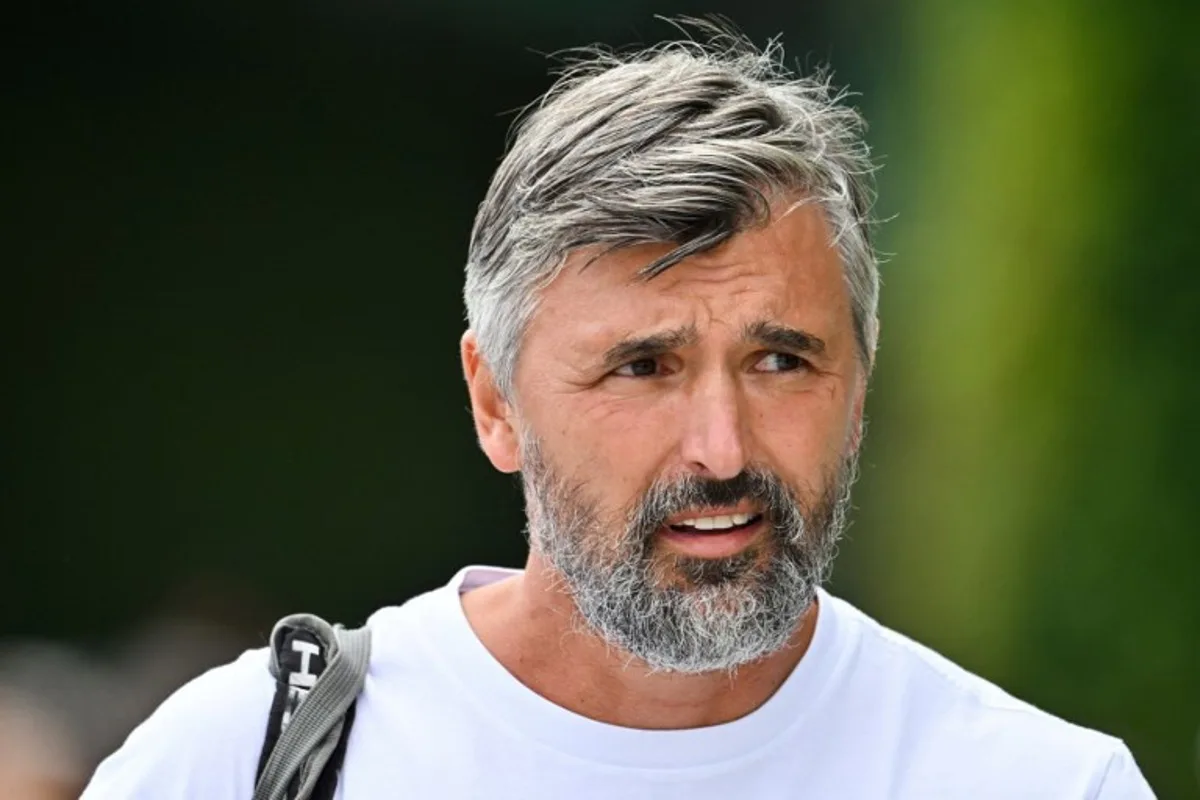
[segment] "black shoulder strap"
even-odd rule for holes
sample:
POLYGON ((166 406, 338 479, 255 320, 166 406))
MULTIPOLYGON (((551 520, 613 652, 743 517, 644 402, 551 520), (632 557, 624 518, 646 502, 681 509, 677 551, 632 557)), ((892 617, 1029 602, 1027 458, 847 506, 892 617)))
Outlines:
MULTIPOLYGON (((340 687, 322 687, 347 696, 341 701, 335 699, 331 704, 329 691, 319 692, 316 700, 325 719, 317 722, 329 731, 322 740, 323 745, 334 735, 337 739, 324 764, 312 764, 321 770, 314 783, 305 773, 307 752, 299 754, 300 758, 292 758, 299 766, 287 776, 282 793, 275 789, 274 797, 284 800, 333 800, 350 730, 355 716, 355 697, 361 689, 367 658, 356 652, 358 664, 348 669, 345 661, 352 655, 340 652, 339 642, 350 632, 358 646, 370 640, 365 631, 346 632, 310 615, 292 615, 281 620, 273 630, 271 642, 271 667, 276 686, 256 775, 256 798, 273 796, 264 788, 262 779, 272 755, 280 745, 280 740, 304 702, 319 684, 332 660, 339 660, 340 687)), ((312 708, 306 710, 306 728, 313 728, 312 708)), ((311 736, 306 736, 304 747, 315 746, 311 736)), ((288 745, 294 748, 297 736, 291 736, 288 745)))

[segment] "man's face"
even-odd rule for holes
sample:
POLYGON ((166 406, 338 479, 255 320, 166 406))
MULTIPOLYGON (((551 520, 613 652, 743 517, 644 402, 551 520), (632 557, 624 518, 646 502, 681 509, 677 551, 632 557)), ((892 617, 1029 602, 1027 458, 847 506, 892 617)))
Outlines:
POLYGON ((533 549, 563 574, 585 620, 607 637, 657 667, 693 671, 732 667, 784 645, 827 569, 843 519, 857 442, 865 378, 858 360, 847 289, 820 207, 812 203, 775 216, 769 226, 740 234, 716 250, 688 258, 648 282, 636 272, 671 247, 651 244, 617 251, 588 262, 594 253, 577 253, 547 289, 524 339, 514 383, 533 549))

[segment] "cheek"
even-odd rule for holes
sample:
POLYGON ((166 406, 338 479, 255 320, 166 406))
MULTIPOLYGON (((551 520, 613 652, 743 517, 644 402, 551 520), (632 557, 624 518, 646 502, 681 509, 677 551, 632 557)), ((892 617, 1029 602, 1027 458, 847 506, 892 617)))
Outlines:
POLYGON ((752 396, 749 401, 751 422, 755 444, 761 450, 767 461, 810 482, 817 479, 820 473, 841 458, 847 446, 850 429, 851 405, 837 386, 830 386, 814 391, 791 395, 752 396))
POLYGON ((625 506, 657 477, 673 444, 672 413, 669 402, 647 402, 647 398, 588 399, 584 402, 572 402, 564 398, 553 409, 555 435, 558 440, 558 451, 562 452, 577 475, 602 494, 606 506, 625 506))

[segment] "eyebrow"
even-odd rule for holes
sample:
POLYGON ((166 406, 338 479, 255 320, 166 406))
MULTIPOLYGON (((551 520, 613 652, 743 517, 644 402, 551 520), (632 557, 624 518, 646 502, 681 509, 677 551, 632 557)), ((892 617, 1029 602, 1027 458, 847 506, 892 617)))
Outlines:
POLYGON ((826 343, 821 338, 802 330, 766 321, 760 321, 747 325, 743 331, 743 338, 760 344, 764 346, 793 352, 820 355, 826 351, 826 343))
POLYGON ((644 336, 625 339, 608 348, 603 357, 603 364, 608 368, 615 368, 635 360, 660 356, 693 343, 698 339, 698 332, 693 324, 644 336))
MULTIPOLYGON (((657 357, 694 343, 699 337, 694 324, 648 335, 622 340, 606 350, 602 362, 606 368, 613 369, 639 359, 657 357)), ((823 354, 826 348, 824 340, 808 332, 767 321, 759 321, 747 325, 743 330, 743 339, 766 347, 798 353, 823 354)))

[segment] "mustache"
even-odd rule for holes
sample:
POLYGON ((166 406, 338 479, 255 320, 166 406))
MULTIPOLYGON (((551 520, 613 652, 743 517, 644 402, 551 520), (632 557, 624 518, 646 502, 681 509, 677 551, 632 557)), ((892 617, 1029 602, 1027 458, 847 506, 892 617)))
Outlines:
POLYGON ((673 515, 697 508, 731 506, 747 500, 754 503, 770 522, 779 523, 793 516, 797 505, 794 494, 780 477, 767 470, 759 469, 748 469, 729 479, 716 479, 690 475, 667 482, 656 482, 645 494, 635 510, 631 527, 649 537, 673 515))

